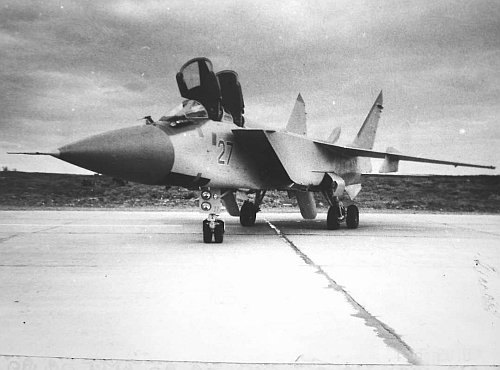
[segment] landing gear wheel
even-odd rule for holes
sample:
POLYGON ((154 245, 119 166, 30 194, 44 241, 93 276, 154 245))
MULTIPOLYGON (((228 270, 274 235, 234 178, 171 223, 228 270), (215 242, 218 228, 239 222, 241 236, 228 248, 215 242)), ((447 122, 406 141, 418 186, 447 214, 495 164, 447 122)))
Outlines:
POLYGON ((209 225, 209 221, 208 220, 204 220, 203 223, 203 239, 204 243, 211 243, 213 234, 211 229, 209 225))
POLYGON ((355 205, 350 205, 347 209, 347 213, 346 222, 347 228, 351 229, 355 229, 358 227, 359 223, 359 211, 357 206, 355 205))
POLYGON ((214 233, 214 242, 217 243, 222 243, 225 230, 225 226, 224 221, 219 220, 215 226, 214 233))
POLYGON ((338 206, 333 206, 329 208, 327 218, 327 228, 330 230, 335 230, 339 229, 341 216, 340 210, 338 206))
POLYGON ((245 201, 241 208, 240 213, 240 222, 242 226, 252 226, 255 224, 256 218, 256 208, 254 204, 248 201, 245 201))

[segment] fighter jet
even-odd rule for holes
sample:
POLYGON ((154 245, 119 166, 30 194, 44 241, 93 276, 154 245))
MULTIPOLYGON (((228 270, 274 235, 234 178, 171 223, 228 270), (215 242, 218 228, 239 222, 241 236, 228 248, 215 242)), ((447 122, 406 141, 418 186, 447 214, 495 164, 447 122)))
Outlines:
POLYGON ((155 121, 149 116, 144 117, 146 124, 108 132, 66 145, 51 153, 22 153, 26 154, 49 155, 91 171, 135 182, 152 185, 178 186, 199 191, 199 208, 208 215, 203 222, 203 242, 223 243, 225 228, 224 221, 219 218, 223 204, 229 215, 239 217, 241 225, 248 227, 253 226, 267 190, 286 191, 291 198, 296 198, 303 219, 314 219, 317 215, 314 192, 322 193, 329 205, 325 228, 332 230, 338 229, 343 222, 351 229, 357 229, 359 222, 359 211, 355 203, 345 207, 341 201, 345 192, 352 202, 361 189, 361 174, 371 171, 370 157, 384 159, 380 173, 397 172, 399 161, 410 161, 448 165, 495 169, 488 166, 446 161, 405 155, 389 147, 385 152, 372 150, 383 103, 381 91, 351 145, 336 145, 341 129, 334 129, 328 140, 317 140, 307 136, 305 103, 299 94, 285 130, 250 128, 245 125, 243 95, 238 73, 228 70, 215 73, 211 61, 206 58, 195 58, 184 64, 175 77, 183 102, 167 114, 155 121), (235 192, 239 192, 247 199, 239 208, 235 192))

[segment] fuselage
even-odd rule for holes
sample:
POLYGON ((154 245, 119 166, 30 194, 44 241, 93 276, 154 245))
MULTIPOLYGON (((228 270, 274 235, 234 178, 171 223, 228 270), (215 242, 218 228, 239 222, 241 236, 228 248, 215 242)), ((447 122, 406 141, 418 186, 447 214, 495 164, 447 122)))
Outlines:
POLYGON ((288 187, 289 183, 279 183, 264 180, 271 178, 262 175, 265 171, 257 166, 235 139, 234 135, 228 123, 208 120, 201 120, 183 127, 172 127, 166 122, 131 127, 95 135, 60 148, 55 156, 60 159, 91 171, 135 182, 151 185, 159 185, 182 186, 188 188, 195 188, 206 186, 221 188, 260 189, 288 187))
MULTIPOLYGON (((268 148, 269 153, 261 149, 262 157, 251 153, 250 149, 256 144, 233 132, 235 126, 228 122, 219 122, 206 119, 199 119, 176 125, 164 121, 112 131, 87 138, 60 148, 58 158, 89 170, 114 177, 144 184, 178 186, 189 188, 208 187, 242 189, 290 189, 295 187, 312 188, 320 184, 325 173, 335 173, 346 178, 359 176, 357 158, 341 158, 321 149, 306 137, 282 132, 270 132, 265 135, 275 148, 268 148)), ((239 132, 248 130, 239 127, 239 132)))
POLYGON ((174 149, 174 161, 170 174, 166 180, 171 185, 190 187, 189 180, 185 176, 191 177, 194 186, 207 186, 219 188, 262 189, 273 187, 289 186, 289 183, 276 184, 271 181, 266 181, 266 177, 262 175, 263 172, 247 153, 232 131, 233 125, 227 122, 219 122, 207 120, 197 122, 185 127, 171 127, 161 121, 154 126, 168 135, 174 149), (175 181, 176 175, 183 175, 182 184, 175 181))
POLYGON ((360 170, 357 157, 343 157, 324 149, 306 136, 287 132, 279 132, 272 130, 250 129, 236 126, 231 115, 225 111, 220 121, 211 120, 204 106, 197 101, 187 100, 156 122, 149 121, 146 125, 125 128, 90 137, 60 148, 58 158, 89 170, 119 178, 145 184, 179 186, 190 188, 212 187, 222 189, 244 189, 253 190, 282 189, 317 190, 327 175, 346 185, 353 181, 359 181, 360 170))

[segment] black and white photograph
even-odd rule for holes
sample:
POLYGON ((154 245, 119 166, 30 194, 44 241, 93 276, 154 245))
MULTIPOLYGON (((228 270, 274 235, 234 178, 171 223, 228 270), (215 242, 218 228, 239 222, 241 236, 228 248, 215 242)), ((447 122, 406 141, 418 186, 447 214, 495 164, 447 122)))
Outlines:
POLYGON ((497 0, 395 1, 129 0, 0 0, 0 369, 327 369, 360 370, 407 369, 488 370, 500 367, 500 4, 497 0))

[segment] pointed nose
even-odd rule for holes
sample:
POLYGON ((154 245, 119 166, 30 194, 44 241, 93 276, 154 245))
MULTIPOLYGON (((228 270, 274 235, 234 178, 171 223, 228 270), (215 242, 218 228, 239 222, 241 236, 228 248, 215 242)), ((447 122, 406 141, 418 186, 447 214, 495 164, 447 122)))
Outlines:
POLYGON ((152 125, 144 125, 112 131, 84 139, 60 148, 58 158, 67 162, 92 171, 118 178, 151 185, 162 184, 172 168, 174 161, 174 150, 171 140, 165 132, 152 125))

